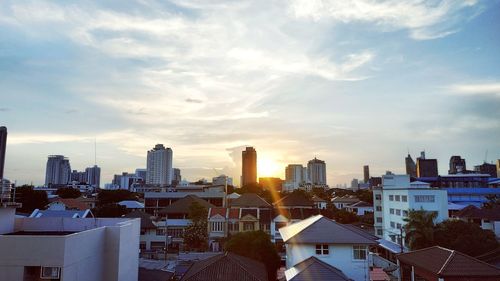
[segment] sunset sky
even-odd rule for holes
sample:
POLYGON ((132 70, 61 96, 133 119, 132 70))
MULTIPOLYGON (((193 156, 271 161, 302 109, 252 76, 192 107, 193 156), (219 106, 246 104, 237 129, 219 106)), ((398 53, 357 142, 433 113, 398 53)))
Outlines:
POLYGON ((94 164, 94 139, 97 143, 97 162, 102 168, 101 183, 110 182, 113 174, 146 167, 146 151, 159 142, 174 149, 174 166, 181 169, 184 178, 195 180, 226 173, 238 183, 241 172, 241 150, 248 145, 254 146, 258 154, 260 175, 284 176, 284 167, 290 163, 306 163, 315 156, 327 162, 328 184, 348 183, 353 177, 362 178, 362 165, 369 164, 373 177, 387 171, 404 172, 404 158, 409 151, 414 157, 425 148, 428 158, 438 158, 440 173, 446 174, 450 155, 466 157, 468 169, 483 162, 486 150, 488 162, 500 158, 500 1, 373 1, 369 0, 323 1, 304 0, 282 1, 194 1, 31 1, 0 1, 0 124, 9 130, 5 176, 20 183, 43 184, 47 154, 61 154, 70 158, 72 169, 81 170, 94 164))

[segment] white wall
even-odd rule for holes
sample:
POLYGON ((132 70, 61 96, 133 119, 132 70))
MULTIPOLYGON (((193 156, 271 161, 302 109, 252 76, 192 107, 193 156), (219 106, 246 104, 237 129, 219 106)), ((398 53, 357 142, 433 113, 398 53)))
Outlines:
POLYGON ((286 265, 287 269, 312 256, 313 256, 341 270, 348 277, 356 281, 365 281, 369 280, 369 273, 368 250, 367 251, 367 260, 358 261, 353 259, 353 250, 352 245, 347 245, 329 244, 329 255, 325 256, 321 255, 316 255, 315 250, 315 244, 290 244, 286 243, 286 265))
POLYGON ((14 231, 15 211, 17 209, 13 208, 7 207, 8 208, 0 207, 0 234, 3 234, 10 233, 14 231))

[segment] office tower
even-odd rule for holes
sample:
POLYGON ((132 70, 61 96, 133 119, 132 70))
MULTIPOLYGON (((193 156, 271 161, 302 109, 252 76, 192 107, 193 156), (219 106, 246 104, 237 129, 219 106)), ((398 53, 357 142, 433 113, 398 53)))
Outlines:
POLYGON ((87 181, 86 179, 87 184, 92 186, 96 188, 99 188, 100 186, 100 182, 101 168, 96 165, 92 166, 94 167, 88 167, 85 172, 87 177, 87 181))
POLYGON ((425 154, 425 152, 421 152, 421 157, 417 158, 417 166, 416 164, 417 172, 417 177, 437 177, 438 175, 438 168, 437 159, 426 159, 425 154))
POLYGON ((475 172, 482 174, 488 174, 492 177, 496 177, 497 175, 497 168, 495 164, 483 163, 483 164, 475 166, 475 172))
POLYGON ((452 156, 450 159, 450 167, 448 173, 449 174, 466 173, 466 161, 459 156, 452 156))
POLYGON ((46 173, 45 184, 48 188, 52 185, 63 185, 67 184, 70 180, 71 176, 71 169, 69 159, 61 155, 49 155, 48 158, 46 168, 46 173))
POLYGON ((259 183, 263 188, 265 190, 282 192, 282 186, 284 181, 282 179, 274 177, 259 177, 259 183))
POLYGON ((309 161, 307 167, 307 172, 309 183, 321 185, 322 184, 326 185, 327 184, 326 175, 326 166, 325 161, 320 160, 315 157, 314 159, 309 161))
POLYGON ((135 174, 139 179, 140 177, 143 182, 146 182, 147 169, 139 168, 138 167, 135 171, 135 174))
POLYGON ((177 186, 182 180, 181 171, 179 168, 174 168, 173 171, 173 180, 172 184, 173 186, 177 186))
POLYGON ((356 190, 357 190, 359 186, 359 182, 358 179, 354 179, 356 178, 352 179, 351 184, 351 188, 355 189, 356 190))
POLYGON ((0 181, 3 177, 4 173, 5 155, 6 153, 7 133, 7 128, 3 126, 1 126, 0 129, 0 181))
POLYGON ((500 159, 497 159, 496 167, 497 171, 497 178, 500 178, 500 159))
POLYGON ((87 183, 87 173, 82 171, 82 172, 75 170, 74 169, 71 173, 70 181, 73 182, 83 183, 87 183))
POLYGON ((173 174, 173 152, 171 148, 166 148, 161 144, 157 144, 153 149, 147 152, 147 167, 146 184, 165 187, 166 186, 171 186, 172 182, 173 174))
POLYGON ((370 176, 369 173, 369 167, 368 165, 364 165, 363 169, 364 177, 364 183, 369 183, 370 176))
POLYGON ((410 176, 411 177, 415 177, 417 176, 416 169, 416 164, 412 158, 410 154, 408 154, 408 155, 405 159, 406 170, 406 174, 410 176))
POLYGON ((257 183, 257 155, 256 150, 252 147, 246 147, 246 150, 242 151, 242 169, 241 186, 245 186, 245 185, 253 183, 257 183))
POLYGON ((285 169, 285 181, 291 183, 296 183, 298 187, 298 185, 307 181, 307 170, 303 165, 299 164, 289 164, 285 169))

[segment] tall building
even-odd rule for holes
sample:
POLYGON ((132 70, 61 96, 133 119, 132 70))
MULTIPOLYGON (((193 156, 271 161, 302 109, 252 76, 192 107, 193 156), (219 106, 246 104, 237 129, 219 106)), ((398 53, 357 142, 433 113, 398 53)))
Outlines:
POLYGON ((500 159, 497 159, 496 165, 497 173, 497 178, 500 178, 500 159))
POLYGON ((171 148, 166 148, 161 144, 157 144, 153 149, 147 152, 147 167, 146 184, 160 186, 171 186, 173 177, 173 152, 171 148))
POLYGON ((438 168, 437 159, 426 159, 425 154, 425 152, 421 152, 421 157, 417 158, 417 166, 416 164, 417 170, 417 177, 421 178, 422 177, 437 177, 438 175, 438 168))
POLYGON ((364 165, 363 169, 364 179, 364 183, 369 183, 370 175, 369 171, 369 167, 368 165, 364 165))
POLYGON ((257 154, 256 150, 252 147, 246 147, 246 148, 242 153, 242 169, 241 186, 245 186, 245 185, 253 183, 257 183, 257 154))
POLYGON ((100 186, 100 182, 101 168, 96 165, 92 166, 94 167, 88 167, 85 172, 87 177, 87 184, 97 188, 101 187, 100 186))
POLYGON ((285 169, 285 180, 286 182, 295 183, 298 185, 307 181, 307 170, 303 165, 299 164, 289 164, 285 169))
POLYGON ((259 177, 259 183, 265 190, 276 191, 282 191, 282 188, 283 180, 279 178, 273 177, 259 177))
POLYGON ((173 181, 172 185, 175 186, 176 186, 182 181, 181 170, 178 168, 174 168, 173 171, 173 181))
POLYGON ((307 173, 309 182, 313 184, 324 185, 328 184, 327 183, 326 176, 326 166, 325 161, 320 160, 315 157, 314 159, 309 161, 307 167, 307 173))
POLYGON ((3 126, 1 126, 0 129, 0 181, 3 177, 4 173, 5 155, 6 153, 7 133, 7 128, 3 126))
POLYGON ((47 161, 46 170, 45 185, 49 187, 52 185, 65 185, 70 181, 71 177, 71 169, 69 159, 61 155, 49 155, 47 161))
POLYGON ((135 171, 135 174, 138 178, 142 178, 140 179, 145 183, 146 181, 147 169, 139 168, 138 167, 135 171))
POLYGON ((351 188, 355 189, 356 191, 359 187, 359 183, 358 179, 354 178, 353 180, 352 178, 351 184, 351 188))
POLYGON ((485 163, 475 166, 474 169, 477 172, 481 174, 488 174, 492 177, 496 177, 497 175, 497 168, 495 164, 490 164, 485 162, 485 163))
POLYGON ((465 159, 464 159, 459 156, 452 156, 450 159, 450 167, 448 173, 449 174, 466 173, 466 163, 465 159))
POLYGON ((72 170, 70 180, 72 182, 74 181, 80 183, 87 183, 87 173, 83 171, 72 170))
POLYGON ((407 154, 409 155, 405 158, 406 174, 410 176, 411 177, 415 177, 417 176, 416 169, 416 164, 412 158, 410 154, 407 154))

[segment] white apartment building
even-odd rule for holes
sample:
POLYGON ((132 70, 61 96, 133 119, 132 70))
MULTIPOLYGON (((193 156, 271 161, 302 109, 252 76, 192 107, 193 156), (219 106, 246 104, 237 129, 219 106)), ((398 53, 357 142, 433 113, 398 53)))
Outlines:
POLYGON ((326 165, 325 161, 314 158, 308 162, 307 169, 308 184, 309 183, 323 185, 327 185, 326 170, 326 165))
POLYGON ((161 144, 157 144, 153 149, 147 152, 147 163, 146 184, 152 185, 163 186, 169 186, 172 184, 173 176, 173 152, 171 148, 166 148, 161 144))
POLYGON ((377 236, 393 242, 399 243, 399 238, 402 232, 404 238, 404 220, 408 215, 409 210, 419 210, 421 209, 432 212, 437 212, 437 216, 435 224, 448 219, 448 203, 446 190, 431 188, 429 184, 421 182, 410 182, 409 175, 401 175, 387 174, 382 177, 382 187, 373 189, 374 201, 374 224, 377 236))
POLYGON ((15 207, 3 204, 0 209, 0 280, 17 281, 39 280, 74 281, 138 281, 140 219, 110 218, 63 218, 59 217, 15 218, 15 207))

